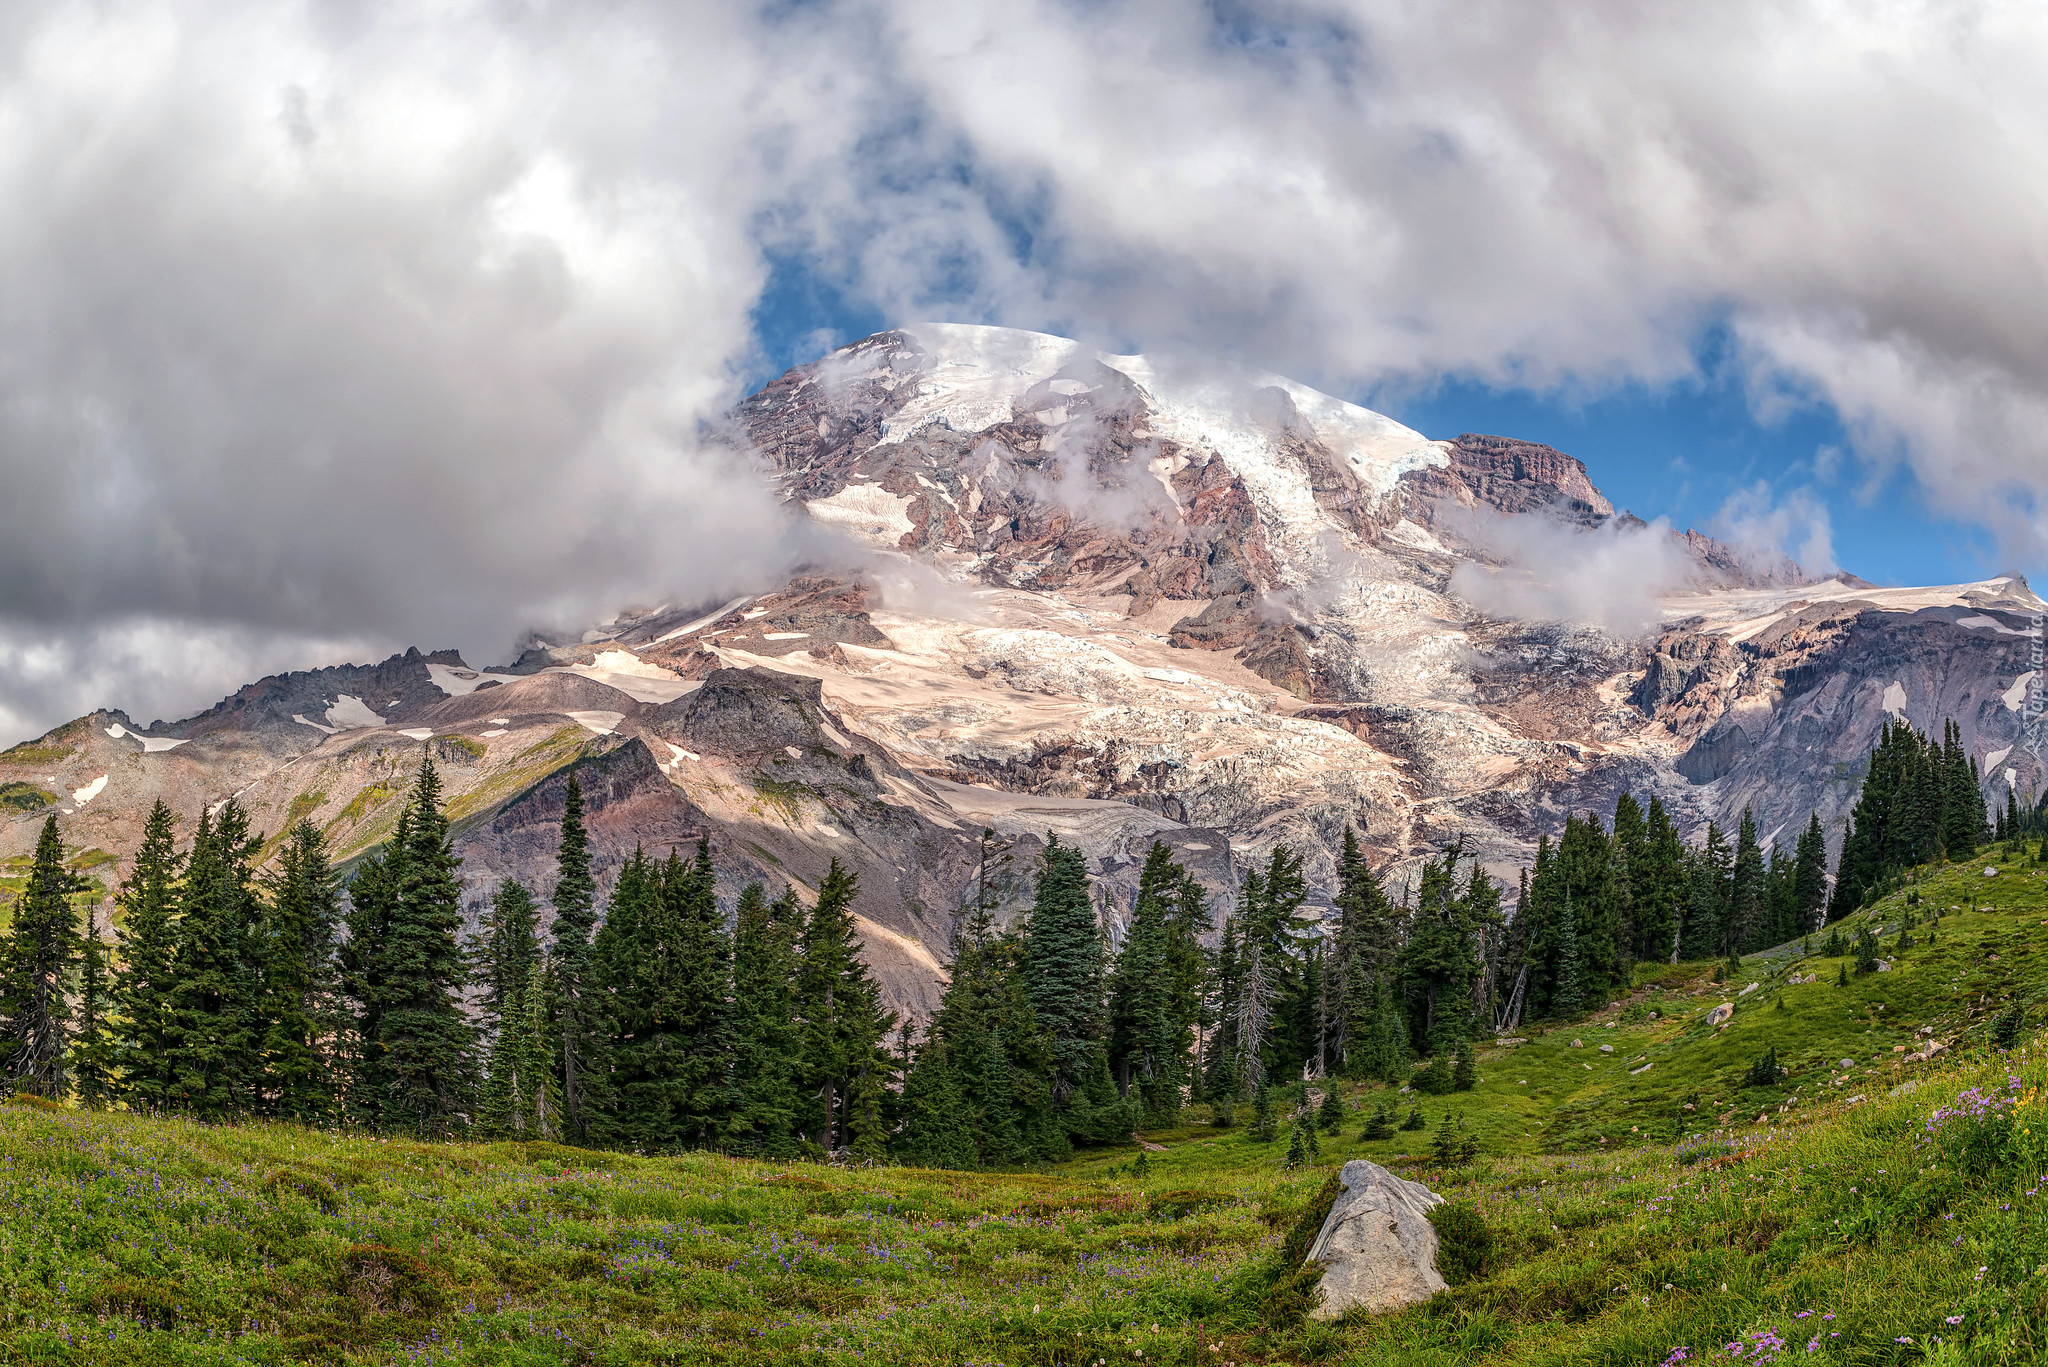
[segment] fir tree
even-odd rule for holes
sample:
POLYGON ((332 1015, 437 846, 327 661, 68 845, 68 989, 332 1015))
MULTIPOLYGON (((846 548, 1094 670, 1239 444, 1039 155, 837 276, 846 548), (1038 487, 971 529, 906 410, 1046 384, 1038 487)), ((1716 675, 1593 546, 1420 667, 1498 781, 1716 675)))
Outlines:
POLYGON ((1795 855, 1794 883, 1798 930, 1803 933, 1818 929, 1823 922, 1827 892, 1825 836, 1816 811, 1810 814, 1809 822, 1798 843, 1795 855))
POLYGON ((480 1124, 490 1137, 552 1141, 561 1137, 559 1107, 555 1081, 555 1053, 550 1041, 551 1027, 550 992, 545 961, 537 955, 528 960, 525 980, 503 991, 498 1010, 499 1025, 490 1049, 487 1081, 480 1110, 480 1124))
POLYGON ((1251 1141, 1259 1143, 1273 1142, 1277 1137, 1275 1111, 1268 1087, 1261 1083, 1254 1092, 1252 1100, 1253 1110, 1253 1124, 1247 1135, 1251 1141))
POLYGON ((771 904, 758 884, 751 884, 741 893, 736 910, 734 950, 732 1101, 727 1126, 727 1145, 736 1152, 776 1159, 796 1157, 802 1149, 797 1117, 803 1109, 803 1037, 796 993, 798 977, 797 942, 803 923, 802 908, 791 892, 771 904))
POLYGON ((462 922, 456 872, 461 861, 453 854, 446 818, 441 809, 439 777, 430 757, 422 760, 401 826, 402 839, 396 893, 378 953, 381 975, 377 1076, 383 1124, 430 1136, 446 1136, 461 1130, 468 1113, 470 1028, 459 1001, 465 978, 458 938, 462 922))
POLYGON ((1582 978, 1578 939, 1572 905, 1568 896, 1564 901, 1558 925, 1558 965, 1556 983, 1552 996, 1552 1005, 1556 1015, 1570 1017, 1584 1010, 1584 988, 1582 978))
POLYGON ((1377 1141, 1391 1138, 1395 1132, 1395 1109, 1388 1103, 1383 1101, 1375 1104, 1371 1115, 1359 1138, 1364 1141, 1377 1141))
POLYGON ((261 983, 258 956, 263 915, 249 866, 260 842, 249 834, 246 816, 232 798, 214 813, 202 815, 187 863, 178 916, 172 978, 167 994, 167 1055, 174 1069, 170 1103, 209 1121, 250 1114, 260 1106, 261 983))
POLYGON ((76 1029, 72 1047, 74 1080, 78 1100, 87 1110, 106 1110, 113 1102, 117 1080, 115 1072, 116 1042, 114 1023, 110 1018, 113 1005, 107 947, 102 934, 96 905, 87 908, 86 925, 79 945, 76 1029))
POLYGON ((1346 1115, 1346 1109, 1336 1084, 1332 1082, 1325 1085, 1322 1101, 1317 1114, 1317 1124, 1326 1131, 1336 1133, 1342 1128, 1346 1115))
POLYGON ((24 887, 13 903, 11 924, 0 960, 0 1016, 5 1022, 5 1078, 8 1089, 59 1101, 70 1094, 71 1080, 67 1067, 70 1014, 64 983, 78 956, 79 932, 74 897, 84 890, 84 881, 66 870, 56 817, 49 816, 42 827, 24 887))
POLYGON ((558 1133, 540 1101, 556 1097, 552 1080, 554 1052, 549 1039, 547 982, 538 940, 538 910, 526 888, 515 880, 505 880, 494 890, 481 926, 473 973, 479 986, 477 1013, 481 1036, 488 1041, 485 1078, 479 1101, 479 1125, 488 1137, 554 1138, 558 1133))
POLYGON ((800 996, 808 1095, 801 1123, 814 1144, 829 1152, 843 1147, 858 1156, 878 1156, 887 1144, 879 1106, 889 1061, 881 1045, 893 1021, 881 1011, 877 990, 856 950, 853 907, 858 880, 834 859, 830 865, 803 932, 800 996))
POLYGON ((1452 1075, 1451 1088, 1455 1091, 1472 1091, 1477 1083, 1475 1051, 1470 1039, 1459 1043, 1452 1075))
POLYGON ((1421 1131, 1427 1128, 1425 1121, 1418 1104, 1413 1104, 1409 1114, 1398 1128, 1403 1131, 1421 1131))
POLYGON ((565 1133, 574 1140, 587 1139, 589 1127, 584 1112, 584 1081, 579 1075, 581 1056, 594 1050, 605 1026, 592 1009, 599 990, 589 979, 592 933, 596 920, 596 883, 592 874, 588 837, 582 821, 584 806, 580 785, 573 770, 566 780, 552 907, 551 977, 559 997, 557 1030, 562 1048, 562 1108, 565 1133))
POLYGON ((907 1076, 903 1096, 904 1123, 891 1141, 891 1152, 900 1162, 919 1167, 971 1170, 978 1166, 975 1140, 959 1078, 950 1061, 943 1041, 931 1040, 920 1049, 907 1076))
POLYGON ((1104 948, 1090 897, 1085 862, 1079 851, 1049 835, 1034 905, 1025 932, 1023 982, 1037 1026, 1045 1041, 1048 1058, 1047 1080, 1053 1105, 1070 1137, 1081 1142, 1109 1142, 1126 1136, 1132 1128, 1131 1118, 1109 1079, 1103 992, 1104 948))
POLYGON ((382 1032, 386 1000, 384 952, 396 908, 411 819, 409 808, 401 812, 393 839, 379 852, 364 860, 348 884, 347 937, 339 952, 343 989, 348 1005, 346 1034, 338 1050, 344 1062, 344 1108, 352 1123, 375 1128, 385 1120, 382 1032))
POLYGON ((1192 1036, 1199 1021, 1201 957, 1198 938, 1207 921, 1203 892, 1173 859, 1169 846, 1155 841, 1142 871, 1129 932, 1108 980, 1109 1058, 1120 1091, 1137 1096, 1143 1124, 1166 1127, 1175 1121, 1193 1075, 1192 1036))
POLYGON ((1638 958, 1653 962, 1677 962, 1679 958, 1679 932, 1683 913, 1690 901, 1684 846, 1660 799, 1653 796, 1647 810, 1642 868, 1633 877, 1637 908, 1638 958))
POLYGON ((1765 940, 1765 871, 1763 853, 1759 844, 1757 827, 1751 808, 1745 807, 1741 816, 1729 880, 1729 922, 1724 935, 1726 946, 1732 954, 1763 948, 1765 940))
POLYGON ((264 967, 266 997, 264 1050, 271 1113, 303 1123, 318 1124, 334 1116, 340 1091, 333 1046, 339 1027, 339 970, 335 954, 341 919, 339 881, 328 862, 325 838, 310 822, 302 820, 286 834, 277 874, 268 882, 271 901, 264 967))
POLYGON ((131 872, 116 895, 122 923, 120 967, 115 978, 114 999, 124 1025, 115 1048, 115 1066, 127 1105, 135 1111, 159 1111, 174 1103, 175 1071, 171 1055, 172 1029, 169 1004, 172 987, 181 860, 174 847, 174 817, 160 798, 150 810, 131 872))

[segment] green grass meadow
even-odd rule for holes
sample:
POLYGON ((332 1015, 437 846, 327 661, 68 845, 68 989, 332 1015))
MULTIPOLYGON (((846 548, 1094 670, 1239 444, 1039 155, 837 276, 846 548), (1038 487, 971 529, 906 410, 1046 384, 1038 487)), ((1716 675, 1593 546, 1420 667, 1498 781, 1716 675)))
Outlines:
POLYGON ((0 1361, 12 1363, 963 1364, 1545 1363, 2023 1363, 2048 1356, 2048 1053, 2032 1043, 2048 981, 2048 876, 2016 858, 1991 879, 1975 864, 1922 877, 1910 949, 1895 949, 1909 910, 1902 892, 1871 910, 1892 968, 1836 986, 1843 962, 1791 947, 1751 958, 1724 984, 1711 964, 1647 968, 1631 996, 1586 1019, 1482 1050, 1476 1091, 1398 1101, 1465 1120, 1480 1156, 1447 1171, 1432 1163, 1428 1128, 1369 1143, 1356 1136, 1385 1089, 1343 1087, 1351 1114, 1308 1167, 1284 1169, 1286 1147, 1197 1122, 1042 1173, 986 1174, 756 1163, 708 1155, 648 1158, 537 1145, 425 1144, 275 1126, 224 1127, 15 1103, 0 1107, 0 1361), (1282 1269, 1282 1244, 1314 1223, 1337 1163, 1366 1156, 1425 1182, 1480 1219, 1456 1242, 1451 1292, 1395 1315, 1307 1321, 1282 1269), (2013 999, 2035 1006, 2019 1049, 1992 1050, 1989 1024, 2013 999), (1751 1065, 1769 1048, 1789 1075, 1753 1086, 1751 1065), (1948 1050, 1910 1062, 1931 1028, 1948 1050), (1705 1024, 1720 1001, 1739 1007, 1723 1030, 1705 1024))

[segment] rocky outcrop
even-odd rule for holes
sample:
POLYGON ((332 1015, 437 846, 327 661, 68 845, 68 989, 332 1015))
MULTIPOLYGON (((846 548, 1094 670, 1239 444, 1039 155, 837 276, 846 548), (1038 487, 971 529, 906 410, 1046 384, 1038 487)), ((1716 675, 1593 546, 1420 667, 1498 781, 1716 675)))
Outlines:
POLYGON ((1598 490, 1581 461, 1546 445, 1506 437, 1466 433, 1448 443, 1452 470, 1483 503, 1510 514, 1539 510, 1559 513, 1574 521, 1590 522, 1612 516, 1614 507, 1598 490))
POLYGON ((1311 1313, 1317 1319, 1335 1319, 1354 1307, 1379 1313, 1421 1302, 1447 1289, 1447 1283, 1435 1266, 1438 1238, 1427 1211, 1444 1200, 1424 1186, 1398 1177, 1366 1159, 1345 1163, 1338 1179, 1342 1188, 1307 1256, 1306 1264, 1322 1266, 1321 1301, 1311 1313))

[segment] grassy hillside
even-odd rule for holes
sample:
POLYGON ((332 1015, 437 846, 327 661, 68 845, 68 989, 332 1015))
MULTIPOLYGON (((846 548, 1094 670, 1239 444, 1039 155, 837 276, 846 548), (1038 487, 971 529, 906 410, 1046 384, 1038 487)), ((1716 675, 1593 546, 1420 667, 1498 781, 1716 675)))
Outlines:
POLYGON ((712 1363, 1664 1363, 1681 1344, 1689 1361, 1810 1359, 1832 1363, 2023 1362, 2043 1356, 2048 1293, 2048 1056, 1988 1049, 1988 1024, 2007 999, 2048 989, 2048 878, 2017 864, 1986 880, 1979 864, 1922 880, 1911 949, 1894 951, 1905 894, 1872 910, 1894 967, 1836 987, 1841 962, 1788 950, 1752 959, 1724 990, 1694 966, 1655 969, 1633 996, 1588 1020, 1483 1052, 1477 1091, 1418 1101, 1427 1120, 1462 1112, 1481 1155, 1450 1172, 1432 1165, 1425 1131, 1360 1142, 1361 1110, 1384 1093, 1346 1091, 1354 1112, 1311 1167, 1283 1171, 1284 1147, 1203 1126, 1148 1136, 1160 1148, 1091 1155, 1051 1174, 983 1175, 757 1164, 702 1155, 656 1160, 543 1146, 423 1145, 273 1127, 220 1127, 11 1104, 0 1108, 0 1362, 712 1363), (1338 1161, 1355 1155, 1391 1163, 1479 1214, 1486 1238, 1460 1237, 1445 1260, 1463 1268, 1450 1295, 1398 1315, 1328 1324, 1304 1322, 1277 1265, 1288 1232, 1315 1222, 1317 1197, 1338 1161), (1770 1047, 1791 1073, 1773 1085, 1750 1085, 1751 1064, 1770 1047), (1954 1046, 1927 1063, 1905 1061, 1928 1025, 1954 1046), (1709 1030, 1704 1015, 1723 999, 1739 1003, 1726 1030, 1709 1030))

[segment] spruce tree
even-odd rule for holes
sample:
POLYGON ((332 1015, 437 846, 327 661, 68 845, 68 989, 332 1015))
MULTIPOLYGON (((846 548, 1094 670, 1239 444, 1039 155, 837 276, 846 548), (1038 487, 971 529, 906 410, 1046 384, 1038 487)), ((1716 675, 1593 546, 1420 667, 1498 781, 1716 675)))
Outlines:
POLYGON ((578 1058, 594 1048, 605 1027, 592 1010, 599 989, 589 979, 592 932, 596 921, 595 892, 588 838, 582 819, 584 806, 580 785, 573 770, 566 780, 557 864, 557 877, 552 897, 552 980, 559 995, 558 1031, 562 1050, 562 1107, 565 1132, 579 1142, 588 1138, 578 1058))
POLYGON ((700 841, 696 857, 686 863, 675 850, 657 871, 638 851, 623 871, 593 957, 593 980, 603 984, 615 1030, 609 1056, 613 1117, 596 1130, 646 1151, 718 1144, 724 1139, 730 1110, 731 1026, 733 1006, 732 947, 716 903, 714 873, 707 842, 700 841))
POLYGON ((347 1004, 346 1029, 337 1051, 343 1073, 344 1110, 352 1124, 375 1128, 385 1124, 385 1082, 382 1038, 385 1007, 385 949, 396 910, 411 821, 410 808, 401 812, 394 835, 381 852, 365 858, 348 884, 347 937, 339 952, 343 990, 347 1004))
POLYGON ((1131 924, 1108 981, 1110 1066, 1121 1091, 1138 1099, 1142 1123, 1156 1127, 1174 1124, 1193 1073, 1191 1046, 1200 998, 1198 933, 1205 918, 1199 885, 1193 886, 1164 843, 1154 841, 1142 872, 1131 924))
POLYGON ((1825 835, 1816 812, 1810 814, 1809 822, 1798 843, 1795 855, 1794 891, 1798 930, 1803 933, 1819 929, 1823 922, 1827 892, 1825 835))
POLYGON ((798 1016, 797 986, 799 977, 797 945, 803 922, 802 908, 791 892, 770 903, 758 884, 749 884, 738 899, 734 934, 732 1098, 725 1145, 736 1152, 774 1159, 794 1158, 802 1151, 797 1121, 802 1105, 803 1032, 798 1016))
POLYGON ((339 970, 335 952, 341 923, 340 882, 328 862, 325 837, 309 821, 301 821, 287 833, 277 873, 269 880, 270 908, 263 967, 266 993, 264 1050, 270 1113, 311 1125, 325 1122, 336 1114, 340 1088, 333 1048, 339 1025, 339 970))
POLYGON ((1683 914, 1689 904, 1684 845, 1659 798, 1652 796, 1646 815, 1642 866, 1632 878, 1637 914, 1637 959, 1653 962, 1678 962, 1679 934, 1683 914))
POLYGON ((1460 1042, 1457 1051, 1452 1076, 1452 1091, 1472 1091, 1477 1084, 1476 1065, 1476 1056, 1472 1042, 1468 1039, 1460 1042))
POLYGON ((76 1027, 72 1047, 75 1088, 79 1103, 89 1110, 105 1110, 113 1103, 116 1089, 116 1039, 108 949, 102 937, 98 906, 88 907, 78 958, 76 1027))
POLYGON ((559 1107, 555 1078, 555 1053, 550 1040, 552 1023, 546 963, 537 955, 527 961, 525 980, 503 991, 498 1010, 498 1028, 490 1047, 487 1079, 480 1107, 480 1125, 487 1137, 551 1141, 561 1137, 559 1107))
POLYGON ((123 1025, 116 1043, 114 1065, 125 1102, 131 1110, 154 1113, 174 1104, 175 1070, 172 1055, 172 1023, 170 1014, 181 859, 175 850, 173 813, 160 798, 150 810, 131 872, 116 895, 121 918, 119 965, 112 994, 123 1025))
POLYGON ((1053 1105, 1070 1137, 1082 1143, 1103 1143, 1123 1138, 1132 1129, 1132 1117, 1109 1079, 1103 994, 1104 954, 1102 938, 1090 896, 1085 860, 1078 851, 1049 834, 1033 909, 1025 930, 1024 986, 1047 1053, 1047 1082, 1053 1105))
POLYGON ((1558 925, 1557 939, 1558 949, 1556 985, 1551 998, 1551 1005, 1556 1015, 1567 1017, 1579 1014, 1584 1008, 1585 1002, 1577 930, 1571 901, 1568 896, 1563 903, 1558 925))
POLYGON ((1325 1084, 1322 1101, 1317 1113, 1316 1124, 1333 1134, 1342 1128, 1346 1114, 1346 1108, 1336 1084, 1332 1081, 1325 1084))
POLYGON ((9 1090, 60 1101, 70 1094, 71 1080, 67 1067, 70 1015, 65 979, 78 958, 79 932, 74 899, 86 885, 66 868, 56 816, 46 818, 37 842, 25 885, 12 906, 12 921, 0 958, 0 1017, 5 1023, 5 1081, 9 1090))
POLYGON ((971 1170, 979 1165, 973 1130, 958 1077, 942 1040, 930 1040, 917 1052, 906 1079, 902 1101, 903 1123, 891 1142, 891 1153, 899 1162, 918 1167, 971 1170))
POLYGON ((858 952, 853 904, 858 892, 857 878, 833 859, 802 933, 799 1005, 804 1028, 805 1108, 799 1122, 817 1147, 830 1152, 844 1147, 857 1156, 880 1156, 888 1139, 880 1116, 881 1094, 890 1064, 882 1044, 894 1020, 882 1012, 877 990, 858 952))
POLYGON ((440 800, 439 776, 429 756, 422 763, 408 801, 395 899, 378 953, 382 973, 377 1067, 382 1121, 387 1126, 428 1136, 450 1136, 463 1129, 470 1106, 469 1053, 473 1037, 460 1000, 465 978, 458 937, 462 923, 458 867, 440 800))
POLYGON ((252 1114, 261 1106, 260 1044, 263 1022, 260 967, 262 910, 249 865, 261 841, 249 833, 247 819, 236 800, 228 799, 214 813, 202 815, 187 862, 178 915, 172 980, 167 994, 167 1054, 173 1066, 170 1103, 208 1121, 252 1114))
POLYGON ((1724 934, 1725 946, 1732 953, 1748 952, 1764 947, 1765 866, 1753 812, 1746 806, 1741 815, 1729 879, 1729 920, 1724 934))
POLYGON ((477 1018, 482 1040, 488 1041, 485 1076, 479 1099, 479 1125, 486 1136, 497 1138, 554 1138, 557 1131, 538 1132, 547 1119, 537 1102, 554 1096, 546 979, 537 933, 538 910, 526 888, 514 879, 499 883, 483 917, 472 970, 478 987, 477 1018), (541 1019, 536 1038, 531 1024, 536 1011, 541 1019))

